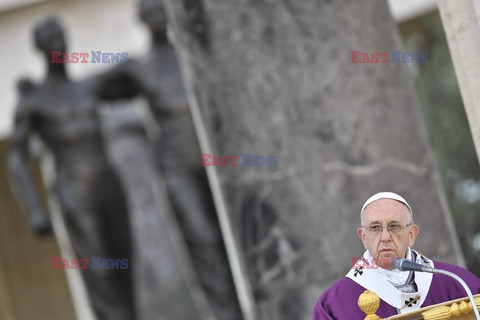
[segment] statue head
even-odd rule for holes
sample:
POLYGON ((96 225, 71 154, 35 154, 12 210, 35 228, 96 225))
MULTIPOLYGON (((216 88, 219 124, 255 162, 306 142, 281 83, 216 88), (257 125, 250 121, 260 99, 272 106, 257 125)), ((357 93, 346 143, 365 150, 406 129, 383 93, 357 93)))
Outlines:
POLYGON ((40 22, 35 26, 34 31, 34 41, 37 48, 45 54, 50 55, 51 51, 57 51, 66 52, 66 44, 63 30, 57 18, 51 17, 40 22))
POLYGON ((167 24, 166 15, 164 7, 162 0, 139 0, 138 6, 139 14, 141 21, 144 22, 155 36, 161 36, 166 39, 167 33, 167 24))

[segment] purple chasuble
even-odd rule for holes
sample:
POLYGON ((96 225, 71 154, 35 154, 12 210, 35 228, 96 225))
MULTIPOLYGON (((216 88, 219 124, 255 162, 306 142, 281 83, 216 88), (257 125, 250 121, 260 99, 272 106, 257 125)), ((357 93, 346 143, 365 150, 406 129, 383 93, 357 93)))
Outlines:
MULTIPOLYGON (((358 298, 366 289, 349 278, 345 277, 333 285, 321 295, 316 304, 312 320, 327 320, 331 319, 340 320, 363 320, 366 315, 357 305, 358 298)), ((467 296, 462 286, 455 280, 449 277, 442 275, 434 274, 427 296, 421 307, 424 307, 467 296)), ((474 295, 480 293, 480 279, 468 271, 460 267, 445 263, 434 261, 435 269, 440 269, 450 271, 461 277, 467 284, 474 295)), ((380 299, 380 305, 376 313, 379 317, 384 318, 398 314, 397 309, 380 299)))

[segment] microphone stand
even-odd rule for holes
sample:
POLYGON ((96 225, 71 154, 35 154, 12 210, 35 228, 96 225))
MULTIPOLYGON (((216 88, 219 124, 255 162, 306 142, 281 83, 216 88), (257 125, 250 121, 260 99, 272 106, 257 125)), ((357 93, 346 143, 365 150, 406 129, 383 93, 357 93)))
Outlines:
POLYGON ((462 286, 466 292, 469 298, 475 315, 477 320, 480 320, 480 315, 472 293, 470 289, 463 279, 454 273, 449 271, 438 269, 432 268, 428 266, 417 263, 404 258, 396 259, 392 258, 392 262, 395 261, 395 266, 401 271, 410 271, 427 272, 437 274, 441 274, 453 278, 459 282, 462 286))

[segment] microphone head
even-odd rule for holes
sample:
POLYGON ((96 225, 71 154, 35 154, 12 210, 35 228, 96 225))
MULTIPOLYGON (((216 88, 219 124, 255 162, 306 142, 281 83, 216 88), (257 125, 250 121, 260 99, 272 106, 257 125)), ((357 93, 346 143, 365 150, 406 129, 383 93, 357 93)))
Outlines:
POLYGON ((407 271, 403 269, 403 263, 408 260, 404 258, 392 258, 392 262, 395 262, 395 265, 398 270, 403 271, 407 271))
POLYGON ((399 271, 412 271, 427 272, 431 272, 432 269, 425 265, 418 263, 414 262, 404 258, 399 258, 395 263, 395 265, 399 271))

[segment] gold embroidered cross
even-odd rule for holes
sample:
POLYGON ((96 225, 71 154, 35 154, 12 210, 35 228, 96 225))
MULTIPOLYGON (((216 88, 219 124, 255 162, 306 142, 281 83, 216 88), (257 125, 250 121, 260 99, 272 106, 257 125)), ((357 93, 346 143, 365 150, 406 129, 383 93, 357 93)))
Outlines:
POLYGON ((418 295, 414 298, 410 298, 410 300, 406 301, 405 300, 405 304, 404 307, 400 308, 402 309, 406 307, 410 307, 412 304, 416 304, 416 303, 420 298, 420 296, 418 295))

